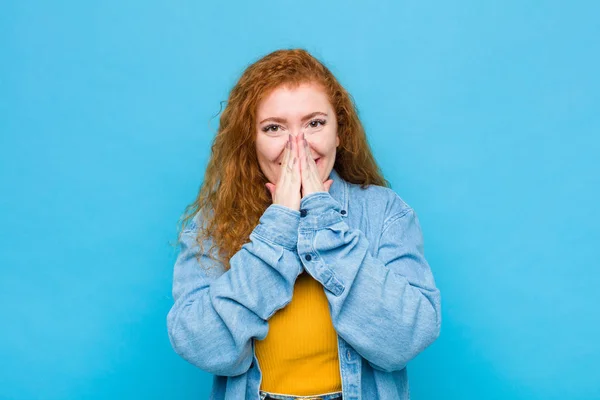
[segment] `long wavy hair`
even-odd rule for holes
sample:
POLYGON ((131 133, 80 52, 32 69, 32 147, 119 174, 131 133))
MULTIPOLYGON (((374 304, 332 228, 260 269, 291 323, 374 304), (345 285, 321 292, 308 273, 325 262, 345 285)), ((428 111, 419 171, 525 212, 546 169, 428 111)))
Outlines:
POLYGON ((225 108, 221 114, 219 126, 211 148, 211 154, 199 192, 194 202, 186 207, 179 221, 179 240, 189 220, 199 212, 202 223, 197 225, 196 241, 202 250, 198 255, 206 254, 210 258, 223 264, 226 271, 230 268, 229 260, 249 240, 249 236, 267 207, 272 203, 272 198, 265 185, 268 181, 259 166, 255 146, 256 134, 256 116, 258 104, 273 90, 283 85, 293 87, 305 83, 319 84, 328 96, 336 115, 340 142, 333 167, 343 179, 351 183, 360 184, 362 188, 372 185, 391 187, 383 175, 372 154, 352 96, 342 86, 326 66, 304 49, 281 49, 273 52, 259 59, 247 68, 231 91, 225 108), (204 245, 206 238, 213 242, 209 250, 204 253, 204 245), (219 250, 216 259, 212 254, 214 249, 219 250))

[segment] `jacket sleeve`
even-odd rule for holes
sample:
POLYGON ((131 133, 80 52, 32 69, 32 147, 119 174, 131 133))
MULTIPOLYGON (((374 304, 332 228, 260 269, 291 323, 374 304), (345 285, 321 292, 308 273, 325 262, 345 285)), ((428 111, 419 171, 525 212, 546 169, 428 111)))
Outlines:
POLYGON ((253 338, 264 339, 268 331, 268 319, 278 310, 291 301, 295 280, 303 268, 297 260, 296 246, 299 212, 280 205, 271 204, 267 209, 250 235, 250 239, 230 260, 230 269, 224 272, 223 264, 219 264, 216 269, 205 270, 203 266, 216 263, 206 255, 211 243, 204 241, 204 253, 200 255, 200 262, 195 259, 201 248, 196 244, 197 223, 192 223, 190 228, 184 230, 179 243, 181 247, 174 266, 172 291, 174 303, 167 316, 167 327, 169 339, 173 348, 181 357, 205 371, 216 375, 231 376, 242 374, 249 369, 253 359, 253 338))
POLYGON ((403 369, 409 361, 437 339, 441 324, 441 298, 428 264, 424 256, 424 246, 421 228, 416 214, 410 206, 399 207, 384 221, 376 257, 370 253, 368 240, 361 230, 350 228, 339 214, 341 206, 328 192, 316 192, 302 199, 301 208, 307 211, 307 215, 299 220, 298 252, 305 267, 312 276, 323 284, 329 304, 333 324, 338 334, 375 368, 387 372, 403 369))

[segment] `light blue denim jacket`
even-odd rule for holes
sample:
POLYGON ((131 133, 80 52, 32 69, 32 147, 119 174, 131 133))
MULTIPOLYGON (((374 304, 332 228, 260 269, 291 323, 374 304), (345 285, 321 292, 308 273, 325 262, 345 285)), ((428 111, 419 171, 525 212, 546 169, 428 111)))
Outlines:
MULTIPOLYGON (((269 330, 268 320, 291 301, 295 280, 304 269, 324 286, 333 324, 338 336, 338 353, 344 400, 364 399, 399 400, 410 399, 406 364, 439 337, 441 323, 441 297, 425 257, 422 233, 416 212, 391 189, 373 185, 365 189, 342 179, 333 169, 329 177, 334 180, 329 192, 312 193, 301 200, 300 212, 274 203, 267 208, 245 244, 230 260, 231 268, 225 273, 222 264, 206 272, 194 257, 200 249, 195 243, 199 212, 185 228, 180 241, 180 250, 174 266, 173 289, 174 304, 167 316, 168 335, 173 349, 185 360, 214 375, 211 400, 258 399, 262 374, 254 350, 254 339, 265 339, 269 330)), ((201 263, 216 264, 203 253, 201 263)), ((205 250, 212 243, 207 239, 205 250)))

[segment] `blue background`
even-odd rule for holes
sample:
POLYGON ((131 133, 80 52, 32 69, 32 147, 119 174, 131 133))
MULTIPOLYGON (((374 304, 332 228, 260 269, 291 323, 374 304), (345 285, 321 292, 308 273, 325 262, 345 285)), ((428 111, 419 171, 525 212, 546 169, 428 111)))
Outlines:
POLYGON ((82 2, 3 1, 0 14, 0 319, 0 399, 208 399, 212 377, 184 361, 171 350, 166 331, 166 315, 172 303, 171 284, 177 218, 197 194, 217 124, 220 105, 247 64, 278 48, 303 47, 325 62, 354 96, 374 152, 394 190, 417 211, 424 231, 426 253, 442 295, 444 314, 440 338, 408 365, 413 399, 600 399, 600 289, 598 197, 599 193, 600 5, 591 1, 430 2, 420 1, 350 3, 343 1, 218 2, 105 0, 82 2))

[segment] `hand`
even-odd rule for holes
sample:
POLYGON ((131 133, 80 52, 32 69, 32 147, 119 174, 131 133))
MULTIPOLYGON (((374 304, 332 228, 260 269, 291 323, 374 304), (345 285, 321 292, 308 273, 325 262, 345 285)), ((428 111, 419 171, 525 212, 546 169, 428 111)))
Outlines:
POLYGON ((298 149, 299 149, 298 156, 300 160, 301 183, 302 187, 302 199, 312 193, 323 191, 328 192, 333 182, 332 178, 322 183, 318 169, 307 141, 304 136, 304 132, 302 132, 299 138, 298 149))
POLYGON ((298 157, 296 140, 290 134, 287 142, 284 156, 281 165, 281 170, 277 184, 275 185, 269 182, 265 184, 272 196, 273 204, 278 204, 294 210, 299 211, 301 198, 300 195, 300 187, 301 183, 299 162, 298 157))

